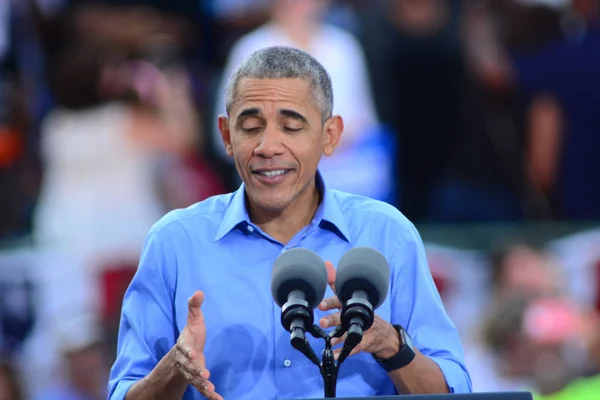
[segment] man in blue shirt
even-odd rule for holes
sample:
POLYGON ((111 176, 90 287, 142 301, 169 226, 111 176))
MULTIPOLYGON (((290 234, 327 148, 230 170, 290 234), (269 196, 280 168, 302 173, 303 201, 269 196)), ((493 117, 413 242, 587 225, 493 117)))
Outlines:
MULTIPOLYGON (((119 337, 117 359, 112 369, 109 387, 110 399, 258 399, 262 400, 323 397, 323 382, 316 366, 290 345, 290 335, 280 324, 281 311, 270 295, 271 269, 276 258, 288 249, 300 247, 314 251, 327 261, 330 283, 335 281, 335 266, 345 252, 358 245, 376 248, 387 258, 391 269, 389 296, 377 310, 375 323, 365 334, 357 352, 343 363, 338 376, 337 397, 366 396, 403 393, 470 392, 471 384, 458 334, 444 309, 430 274, 422 242, 416 228, 397 210, 386 203, 329 189, 316 169, 322 154, 330 157, 340 140, 344 125, 340 116, 332 115, 333 99, 330 78, 322 66, 303 51, 284 47, 270 47, 252 54, 232 75, 227 95, 227 115, 218 119, 224 143, 244 183, 236 192, 208 199, 183 210, 171 211, 149 231, 137 272, 124 298, 119 337)), ((339 324, 339 313, 330 313, 341 305, 330 287, 323 302, 315 312, 323 329, 339 324)), ((324 347, 323 340, 309 339, 318 355, 324 347)))

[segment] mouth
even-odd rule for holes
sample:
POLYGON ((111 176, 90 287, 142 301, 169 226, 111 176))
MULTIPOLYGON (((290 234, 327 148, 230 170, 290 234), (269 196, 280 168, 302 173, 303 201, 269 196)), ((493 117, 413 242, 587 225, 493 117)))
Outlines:
POLYGON ((275 184, 279 183, 285 179, 294 169, 272 169, 270 170, 253 170, 252 173, 257 179, 263 183, 268 184, 275 184))

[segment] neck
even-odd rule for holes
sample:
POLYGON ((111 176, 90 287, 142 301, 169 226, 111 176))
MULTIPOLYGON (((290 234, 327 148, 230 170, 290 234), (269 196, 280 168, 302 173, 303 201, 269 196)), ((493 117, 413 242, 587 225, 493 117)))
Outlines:
POLYGON ((248 208, 251 221, 259 227, 262 231, 284 244, 286 244, 303 228, 311 222, 321 201, 321 195, 313 181, 299 197, 291 204, 283 210, 266 210, 249 203, 248 208))

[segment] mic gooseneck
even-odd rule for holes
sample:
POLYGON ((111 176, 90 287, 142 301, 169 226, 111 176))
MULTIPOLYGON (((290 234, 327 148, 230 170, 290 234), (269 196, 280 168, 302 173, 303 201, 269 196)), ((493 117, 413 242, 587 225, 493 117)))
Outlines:
POLYGON ((312 349, 306 336, 306 331, 310 332, 314 323, 314 315, 305 298, 305 294, 300 290, 292 290, 288 296, 288 300, 282 307, 281 323, 286 330, 290 332, 290 342, 295 349, 301 352, 315 364, 319 366, 319 359, 312 349))

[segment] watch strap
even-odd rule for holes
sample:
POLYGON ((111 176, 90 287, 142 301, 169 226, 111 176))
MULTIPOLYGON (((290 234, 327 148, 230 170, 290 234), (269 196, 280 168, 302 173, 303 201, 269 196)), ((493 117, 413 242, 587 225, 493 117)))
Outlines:
POLYGON ((400 340, 400 349, 394 356, 385 359, 378 357, 373 353, 372 356, 378 363, 378 364, 388 372, 390 372, 404 367, 412 362, 416 355, 412 345, 412 341, 407 333, 401 325, 393 325, 398 332, 400 340))

